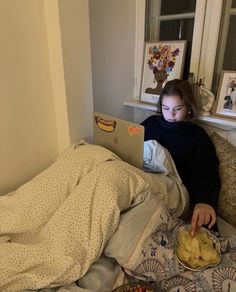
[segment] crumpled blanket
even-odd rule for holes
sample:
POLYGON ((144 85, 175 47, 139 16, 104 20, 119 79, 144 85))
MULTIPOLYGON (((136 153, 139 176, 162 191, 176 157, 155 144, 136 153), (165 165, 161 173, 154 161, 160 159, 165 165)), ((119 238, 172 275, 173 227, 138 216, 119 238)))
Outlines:
MULTIPOLYGON (((174 182, 163 175, 163 180, 157 177, 151 176, 132 166, 122 161, 114 154, 108 150, 99 146, 81 144, 71 148, 67 152, 60 156, 54 164, 14 192, 0 198, 0 291, 21 291, 25 289, 30 289, 34 290, 49 287, 61 286, 72 282, 82 277, 93 263, 99 258, 108 240, 118 227, 121 212, 143 201, 148 195, 157 193, 165 196, 169 189, 175 191, 174 182)), ((166 199, 166 204, 176 208, 176 214, 184 209, 187 199, 186 194, 180 192, 175 202, 166 199)))
POLYGON ((175 170, 175 166, 171 156, 166 148, 165 148, 155 140, 148 140, 144 142, 144 146, 143 163, 144 170, 152 172, 159 172, 168 174, 175 170))

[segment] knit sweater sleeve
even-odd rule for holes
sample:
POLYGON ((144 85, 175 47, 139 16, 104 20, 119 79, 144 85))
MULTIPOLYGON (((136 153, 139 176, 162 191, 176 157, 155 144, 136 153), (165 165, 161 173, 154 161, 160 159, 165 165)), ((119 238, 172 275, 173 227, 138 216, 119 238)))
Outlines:
POLYGON ((216 211, 218 204, 218 197, 221 185, 218 170, 219 161, 216 155, 215 148, 211 140, 205 131, 202 131, 195 149, 195 154, 192 161, 189 173, 189 178, 186 186, 189 192, 191 200, 194 205, 198 203, 205 203, 211 205, 216 211))
POLYGON ((158 124, 157 119, 158 118, 154 115, 149 117, 140 124, 143 125, 145 129, 144 139, 145 141, 153 139, 155 139, 155 129, 157 126, 158 124))

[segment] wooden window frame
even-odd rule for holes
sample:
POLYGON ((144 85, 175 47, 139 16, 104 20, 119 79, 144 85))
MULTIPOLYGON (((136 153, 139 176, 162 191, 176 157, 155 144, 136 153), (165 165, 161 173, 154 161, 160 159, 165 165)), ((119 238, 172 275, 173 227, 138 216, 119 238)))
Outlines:
MULTIPOLYGON (((216 55, 220 24, 223 0, 197 0, 196 4, 194 25, 192 49, 191 53, 190 70, 194 75, 195 81, 202 80, 207 88, 211 89, 216 55)), ((140 93, 143 65, 144 47, 145 25, 145 14, 146 0, 136 0, 136 23, 135 46, 135 78, 134 95, 136 99, 140 99, 140 93)))

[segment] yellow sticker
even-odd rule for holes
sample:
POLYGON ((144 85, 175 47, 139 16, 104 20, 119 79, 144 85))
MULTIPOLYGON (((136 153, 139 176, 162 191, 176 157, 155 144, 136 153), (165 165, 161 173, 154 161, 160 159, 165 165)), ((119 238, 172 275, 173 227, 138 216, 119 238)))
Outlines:
POLYGON ((106 120, 98 116, 95 116, 95 121, 99 129, 100 129, 106 132, 113 132, 115 129, 116 125, 116 121, 114 120, 106 120))

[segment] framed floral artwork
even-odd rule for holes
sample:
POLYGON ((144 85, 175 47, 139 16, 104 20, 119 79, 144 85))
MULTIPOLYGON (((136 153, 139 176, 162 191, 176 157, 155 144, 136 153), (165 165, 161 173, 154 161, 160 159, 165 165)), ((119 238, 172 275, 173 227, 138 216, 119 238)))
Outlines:
POLYGON ((159 96, 163 87, 167 81, 177 78, 182 78, 186 47, 186 41, 162 41, 153 43, 145 42, 145 47, 143 69, 141 91, 140 101, 149 103, 158 104, 159 96))
POLYGON ((221 75, 220 84, 218 89, 217 98, 215 103, 214 110, 215 114, 223 116, 227 116, 236 118, 236 71, 222 71, 221 75))

